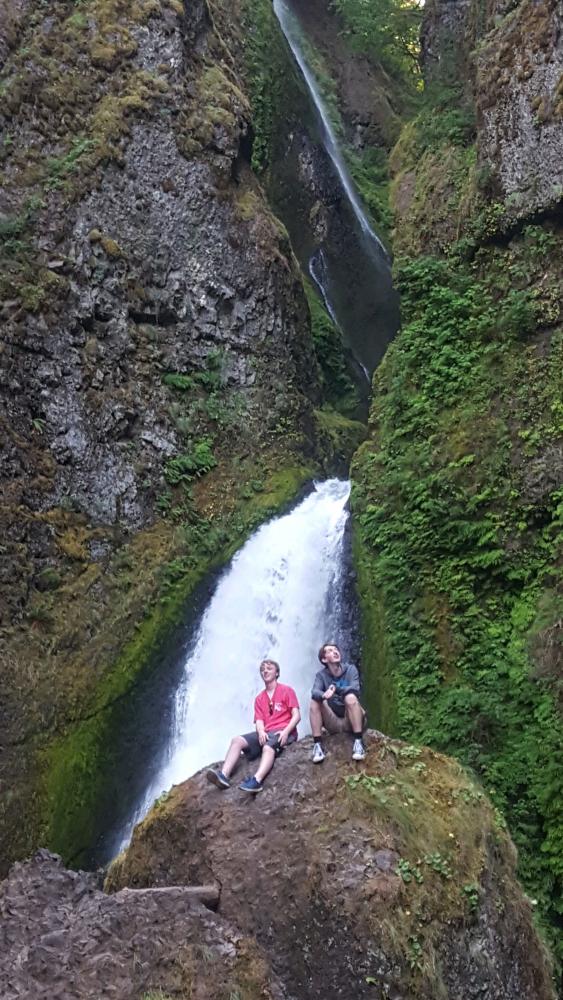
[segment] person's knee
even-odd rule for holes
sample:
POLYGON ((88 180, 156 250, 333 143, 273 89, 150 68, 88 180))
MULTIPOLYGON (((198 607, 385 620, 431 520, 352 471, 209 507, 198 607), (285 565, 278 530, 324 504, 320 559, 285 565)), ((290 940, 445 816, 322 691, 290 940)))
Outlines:
POLYGON ((241 736, 236 736, 232 738, 231 743, 231 748, 236 748, 242 751, 247 745, 245 739, 241 736))
POLYGON ((267 744, 265 744, 262 749, 262 759, 273 758, 275 755, 275 749, 267 744))
POLYGON ((351 707, 359 704, 359 700, 356 694, 349 692, 344 697, 344 701, 347 706, 351 707))
POLYGON ((316 699, 311 699, 309 709, 310 713, 321 713, 321 703, 315 700, 316 699))

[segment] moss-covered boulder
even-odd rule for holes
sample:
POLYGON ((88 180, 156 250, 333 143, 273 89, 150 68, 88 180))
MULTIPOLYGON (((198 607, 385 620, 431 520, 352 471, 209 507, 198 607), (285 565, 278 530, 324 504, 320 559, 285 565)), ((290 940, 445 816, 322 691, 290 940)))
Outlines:
MULTIPOLYGON (((237 789, 238 779, 224 792, 209 784, 203 771, 171 791, 136 829, 129 849, 111 865, 106 890, 217 882, 221 887, 219 914, 262 944, 289 993, 305 1000, 334 1000, 338 997, 467 998, 546 1000, 553 996, 545 954, 533 928, 531 907, 514 879, 515 852, 500 818, 476 782, 455 762, 427 749, 392 741, 373 733, 367 735, 368 755, 362 767, 350 760, 350 741, 343 736, 327 739, 328 755, 321 767, 310 762, 311 739, 299 741, 279 759, 261 794, 254 799, 237 789)), ((241 766, 237 779, 251 769, 241 766)))

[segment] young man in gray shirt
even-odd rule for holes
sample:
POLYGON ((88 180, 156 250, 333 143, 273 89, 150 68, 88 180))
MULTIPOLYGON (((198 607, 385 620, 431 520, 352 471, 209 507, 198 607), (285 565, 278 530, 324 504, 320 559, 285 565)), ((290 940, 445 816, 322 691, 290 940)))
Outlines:
POLYGON ((314 763, 323 762, 325 755, 321 741, 321 733, 323 724, 328 733, 351 732, 353 737, 352 760, 363 761, 366 753, 362 740, 362 731, 364 727, 366 714, 359 700, 360 682, 357 668, 352 665, 343 666, 340 650, 335 644, 325 643, 321 648, 318 655, 323 667, 316 675, 311 695, 310 720, 314 743, 312 758, 314 763))

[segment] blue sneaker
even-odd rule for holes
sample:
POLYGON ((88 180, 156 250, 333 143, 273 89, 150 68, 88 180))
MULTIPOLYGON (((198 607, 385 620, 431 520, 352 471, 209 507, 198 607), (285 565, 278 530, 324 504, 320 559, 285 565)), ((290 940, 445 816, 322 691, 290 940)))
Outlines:
POLYGON ((208 769, 207 774, 207 780, 221 789, 225 789, 230 787, 230 781, 221 770, 208 769))
POLYGON ((261 791, 264 785, 253 776, 247 779, 240 784, 239 788, 244 791, 255 794, 261 791))

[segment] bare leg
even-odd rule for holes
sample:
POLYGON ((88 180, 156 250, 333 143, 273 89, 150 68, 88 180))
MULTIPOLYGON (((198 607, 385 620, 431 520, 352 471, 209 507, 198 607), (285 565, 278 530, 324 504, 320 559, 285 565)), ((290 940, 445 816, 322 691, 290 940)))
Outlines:
POLYGON ((241 752, 248 747, 246 740, 241 736, 237 736, 232 739, 224 762, 221 770, 226 777, 229 778, 240 759, 241 752))
POLYGON ((275 753, 274 749, 266 745, 262 749, 261 761, 258 769, 255 775, 256 780, 262 782, 271 770, 275 760, 275 753))
POLYGON ((363 727, 364 711, 356 695, 349 692, 344 697, 346 715, 352 732, 361 733, 363 727))
POLYGON ((320 739, 321 736, 323 720, 321 707, 321 703, 312 699, 310 703, 310 708, 309 712, 310 718, 310 722, 312 733, 314 739, 320 739))

